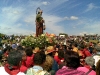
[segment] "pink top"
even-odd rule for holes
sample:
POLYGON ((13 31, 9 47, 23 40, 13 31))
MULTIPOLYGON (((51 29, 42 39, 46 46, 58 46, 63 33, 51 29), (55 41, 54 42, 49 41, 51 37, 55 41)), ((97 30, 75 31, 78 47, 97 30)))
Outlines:
MULTIPOLYGON (((90 70, 89 69, 85 67, 78 67, 77 70, 82 71, 86 73, 90 70)), ((93 69, 88 75, 96 75, 96 73, 93 69)))

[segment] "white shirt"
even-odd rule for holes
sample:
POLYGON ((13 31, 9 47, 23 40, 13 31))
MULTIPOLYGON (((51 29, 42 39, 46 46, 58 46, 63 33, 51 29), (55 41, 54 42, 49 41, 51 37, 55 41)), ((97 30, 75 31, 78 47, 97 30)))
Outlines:
POLYGON ((94 55, 93 57, 95 60, 95 65, 94 63, 95 67, 97 63, 100 59, 100 56, 98 55, 94 55))
MULTIPOLYGON (((2 74, 3 75, 11 75, 9 74, 5 71, 4 67, 0 67, 0 75, 2 74)), ((22 72, 20 72, 16 75, 26 75, 22 72)))

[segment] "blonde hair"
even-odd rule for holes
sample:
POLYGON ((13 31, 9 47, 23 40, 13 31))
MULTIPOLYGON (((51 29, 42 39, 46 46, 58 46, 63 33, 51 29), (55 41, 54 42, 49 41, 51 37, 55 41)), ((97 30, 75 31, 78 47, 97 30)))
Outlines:
POLYGON ((50 71, 52 67, 54 59, 53 61, 53 58, 51 56, 47 55, 46 57, 46 61, 44 62, 43 69, 47 71, 50 71))

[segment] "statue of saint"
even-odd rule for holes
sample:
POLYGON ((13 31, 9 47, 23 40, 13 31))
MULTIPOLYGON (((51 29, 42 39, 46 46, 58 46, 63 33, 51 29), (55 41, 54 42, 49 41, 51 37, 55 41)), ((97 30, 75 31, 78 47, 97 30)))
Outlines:
POLYGON ((36 35, 37 37, 42 34, 43 34, 43 30, 45 30, 45 25, 42 25, 46 23, 45 22, 42 16, 43 11, 39 8, 36 8, 40 10, 37 11, 36 20, 36 35))

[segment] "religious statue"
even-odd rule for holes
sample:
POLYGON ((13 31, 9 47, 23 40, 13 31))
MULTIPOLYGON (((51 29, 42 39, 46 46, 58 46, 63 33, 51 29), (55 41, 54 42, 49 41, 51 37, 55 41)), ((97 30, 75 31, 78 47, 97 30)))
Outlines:
POLYGON ((45 24, 44 26, 45 22, 42 16, 43 11, 38 7, 36 11, 36 35, 37 37, 42 34, 43 34, 43 30, 45 30, 45 24))

